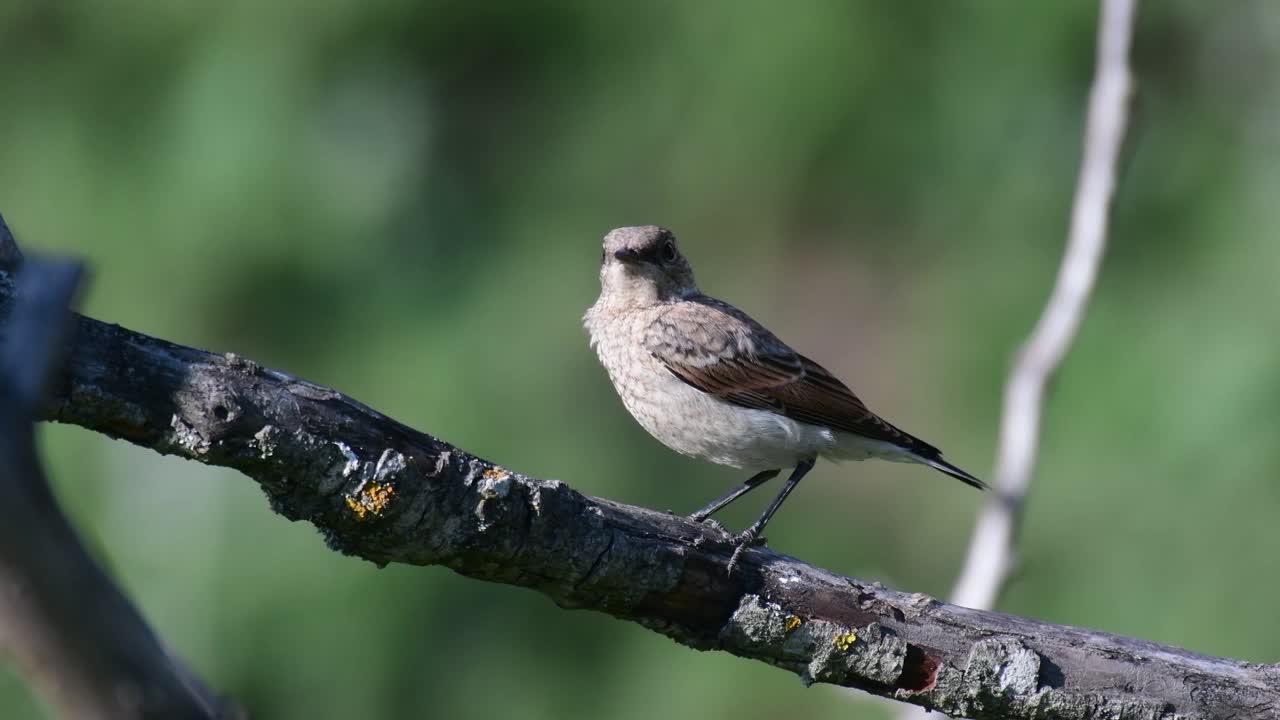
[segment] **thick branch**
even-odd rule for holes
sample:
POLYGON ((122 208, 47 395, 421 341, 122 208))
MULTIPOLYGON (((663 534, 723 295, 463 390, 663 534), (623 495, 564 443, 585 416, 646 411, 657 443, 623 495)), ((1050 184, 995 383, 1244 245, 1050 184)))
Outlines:
POLYGON ((379 563, 439 564, 473 578, 530 587, 564 607, 595 609, 645 626, 697 649, 718 649, 785 668, 806 680, 839 684, 969 717, 1122 718, 1275 718, 1280 702, 1280 673, 1277 669, 1203 656, 1158 644, 1000 614, 970 610, 831 573, 766 549, 750 550, 733 576, 725 572, 730 550, 714 530, 679 517, 586 496, 557 481, 542 481, 506 470, 390 419, 348 397, 233 355, 212 355, 81 317, 68 370, 46 412, 47 419, 72 423, 169 454, 238 470, 260 483, 277 513, 316 524, 332 548, 379 563))
MULTIPOLYGON (((0 349, 0 649, 10 655, 46 701, 66 717, 113 720, 223 717, 221 705, 189 672, 166 651, 137 612, 82 547, 46 483, 36 455, 32 421, 42 402, 44 386, 64 348, 63 337, 71 319, 67 307, 80 275, 77 263, 32 260, 25 263, 16 294, 6 273, 0 270, 0 292, 21 297, 17 303, 0 303, 0 320, 9 315, 0 349)), ((0 218, 0 262, 18 256, 0 218)))

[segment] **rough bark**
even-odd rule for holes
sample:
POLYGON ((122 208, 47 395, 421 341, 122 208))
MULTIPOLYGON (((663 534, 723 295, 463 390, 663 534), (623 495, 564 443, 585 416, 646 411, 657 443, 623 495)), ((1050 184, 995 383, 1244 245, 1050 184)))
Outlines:
MULTIPOLYGON (((539 590, 563 607, 597 610, 638 623, 697 649, 717 649, 791 670, 807 682, 834 683, 972 718, 1280 718, 1280 670, 1094 631, 960 607, 842 576, 760 547, 747 553, 734 575, 725 572, 731 551, 718 531, 680 517, 586 496, 557 481, 535 479, 482 460, 338 393, 231 354, 211 354, 80 317, 66 374, 58 383, 44 418, 77 425, 168 454, 238 470, 260 484, 275 511, 291 519, 311 521, 333 549, 380 564, 442 565, 473 578, 539 590)), ((0 281, 0 311, 9 300, 0 281)))
MULTIPOLYGON (((202 685, 163 645, 80 543, 47 484, 36 453, 33 422, 42 402, 47 379, 62 353, 68 318, 67 304, 76 285, 80 267, 75 263, 32 260, 22 270, 18 303, 0 302, 0 320, 7 320, 0 343, 0 650, 9 655, 40 696, 64 717, 92 720, 195 719, 230 717, 232 711, 202 685)), ((21 258, 0 218, 0 268, 14 266, 21 258)), ((6 270, 0 269, 0 293, 9 298, 15 290, 6 270)))

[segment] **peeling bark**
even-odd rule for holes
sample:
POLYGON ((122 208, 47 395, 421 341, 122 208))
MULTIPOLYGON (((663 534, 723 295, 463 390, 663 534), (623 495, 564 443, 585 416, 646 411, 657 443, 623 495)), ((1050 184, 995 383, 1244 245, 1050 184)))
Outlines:
MULTIPOLYGON (((791 670, 805 682, 833 683, 972 718, 1280 718, 1280 670, 1089 630, 946 604, 925 595, 902 593, 824 570, 764 548, 750 550, 732 576, 725 571, 732 549, 718 530, 672 515, 586 496, 557 481, 532 478, 480 459, 336 392, 231 354, 213 355, 80 316, 70 360, 43 417, 74 424, 163 453, 238 470, 259 483, 276 513, 315 524, 332 549, 374 562, 445 566, 468 577, 537 589, 562 607, 592 609, 643 625, 693 648, 721 650, 791 670)), ((0 270, 0 319, 9 303, 10 291, 0 270)))

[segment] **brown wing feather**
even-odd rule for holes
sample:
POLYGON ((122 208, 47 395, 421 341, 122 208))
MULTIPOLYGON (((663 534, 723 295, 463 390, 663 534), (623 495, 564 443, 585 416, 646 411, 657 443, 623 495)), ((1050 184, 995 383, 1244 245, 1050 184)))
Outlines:
POLYGON ((669 371, 691 386, 743 407, 773 411, 798 421, 831 428, 902 446, 930 457, 939 451, 883 420, 868 409, 847 386, 815 362, 799 354, 739 310, 709 298, 699 298, 691 303, 698 307, 683 307, 678 303, 655 323, 648 349, 669 371))
POLYGON ((905 447, 926 455, 937 453, 935 448, 900 430, 874 413, 845 385, 824 368, 808 358, 799 356, 806 373, 801 380, 771 388, 768 392, 782 408, 782 414, 802 422, 824 426, 905 447))

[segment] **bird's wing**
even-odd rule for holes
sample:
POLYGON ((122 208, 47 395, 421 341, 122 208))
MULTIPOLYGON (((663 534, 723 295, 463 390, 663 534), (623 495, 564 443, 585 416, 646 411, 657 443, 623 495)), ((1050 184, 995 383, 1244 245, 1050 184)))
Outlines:
POLYGON ((815 362, 799 354, 740 310, 710 298, 701 297, 674 303, 654 321, 648 334, 648 350, 673 374, 688 385, 742 407, 769 410, 801 422, 826 427, 898 445, 927 456, 937 455, 938 450, 888 423, 869 410, 842 382, 815 362))

